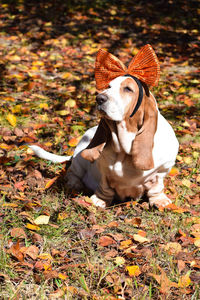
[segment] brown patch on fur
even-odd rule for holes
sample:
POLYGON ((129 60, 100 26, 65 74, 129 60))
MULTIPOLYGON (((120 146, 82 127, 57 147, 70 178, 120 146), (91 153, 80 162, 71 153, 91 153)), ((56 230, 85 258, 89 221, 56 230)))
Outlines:
POLYGON ((97 159, 98 159, 101 154, 106 143, 109 138, 110 134, 110 131, 104 119, 101 119, 94 136, 87 148, 81 152, 81 156, 85 159, 91 161, 89 162, 93 162, 97 159))

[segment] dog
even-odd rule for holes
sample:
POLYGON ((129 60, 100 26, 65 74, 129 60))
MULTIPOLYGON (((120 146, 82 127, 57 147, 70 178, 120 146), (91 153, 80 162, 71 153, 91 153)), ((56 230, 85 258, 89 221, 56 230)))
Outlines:
MULTIPOLYGON (((179 144, 171 126, 167 121, 160 113, 155 99, 153 95, 149 90, 147 85, 149 78, 144 76, 141 80, 136 71, 132 72, 129 68, 127 72, 123 65, 114 57, 106 54, 106 58, 110 62, 113 58, 114 64, 118 63, 123 70, 114 75, 114 79, 106 78, 106 83, 98 82, 101 89, 96 98, 97 108, 101 116, 101 120, 98 126, 93 127, 86 131, 79 143, 75 149, 71 164, 66 174, 66 180, 69 187, 80 191, 85 186, 94 192, 91 198, 93 204, 102 208, 110 205, 115 197, 123 201, 128 197, 138 199, 145 195, 148 197, 150 206, 164 207, 172 202, 164 193, 164 178, 175 163, 177 153, 178 153, 179 144)), ((58 156, 45 151, 37 146, 31 145, 30 147, 39 157, 56 162, 60 162, 70 160, 71 156, 58 156)), ((96 79, 97 83, 100 77, 98 68, 96 79)), ((156 71, 154 82, 157 80, 158 72, 156 71)), ((158 64, 153 52, 153 58, 156 64, 158 64)), ((152 52, 152 48, 148 46, 147 50, 152 52)), ((105 66, 101 69, 105 72, 105 66)), ((103 54, 105 57, 105 50, 103 54)), ((98 66, 99 60, 96 65, 98 66)))

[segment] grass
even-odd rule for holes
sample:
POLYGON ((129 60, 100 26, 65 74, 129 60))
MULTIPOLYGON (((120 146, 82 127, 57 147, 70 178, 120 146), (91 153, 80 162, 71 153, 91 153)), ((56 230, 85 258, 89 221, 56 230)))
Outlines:
POLYGON ((96 300, 135 299, 139 300, 160 299, 176 300, 183 299, 196 300, 200 298, 199 291, 200 274, 199 269, 199 205, 198 196, 200 179, 198 171, 199 163, 199 91, 197 43, 198 39, 197 20, 197 6, 184 1, 165 1, 160 8, 160 1, 155 1, 153 5, 148 1, 130 5, 130 1, 120 2, 113 1, 74 1, 73 5, 62 1, 44 1, 36 5, 34 1, 5 1, 1 4, 0 29, 0 109, 0 186, 0 299, 87 299, 96 300), (153 91, 161 112, 170 123, 175 131, 180 143, 180 147, 176 163, 177 170, 175 176, 168 176, 165 181, 165 191, 176 206, 170 210, 159 210, 149 207, 147 202, 133 200, 124 204, 114 203, 112 207, 104 210, 92 207, 84 193, 78 194, 74 191, 69 192, 65 186, 63 170, 68 167, 61 164, 56 165, 32 156, 27 149, 26 143, 39 143, 45 146, 49 151, 60 154, 71 155, 74 149, 68 142, 72 138, 78 139, 87 128, 96 125, 94 66, 96 53, 99 48, 106 48, 125 62, 129 62, 134 51, 150 41, 161 61, 161 79, 158 86, 153 91), (40 216, 50 216, 48 224, 36 225, 34 220, 40 216), (134 235, 139 233, 148 239, 145 243, 134 240, 134 235), (20 238, 14 235, 17 227, 24 231, 26 238, 20 238), (129 274, 127 267, 139 268, 140 274, 129 274), (16 124, 11 125, 7 118, 10 112, 16 119, 16 124), (74 100, 75 105, 69 108, 64 104, 69 100, 74 100), (106 237, 111 242, 106 246, 100 243, 106 237), (60 177, 53 184, 49 184, 56 176, 60 177))

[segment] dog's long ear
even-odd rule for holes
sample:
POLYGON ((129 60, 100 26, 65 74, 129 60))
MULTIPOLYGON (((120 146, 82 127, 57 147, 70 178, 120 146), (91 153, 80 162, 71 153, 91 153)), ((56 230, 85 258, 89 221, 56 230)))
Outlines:
POLYGON ((101 119, 94 136, 89 144, 86 149, 81 152, 81 156, 85 159, 90 161, 91 162, 95 161, 100 155, 103 150, 104 147, 109 138, 110 134, 110 130, 106 123, 104 119, 101 119))
POLYGON ((133 164, 136 169, 144 170, 148 170, 153 168, 154 166, 153 156, 152 152, 154 144, 154 137, 157 127, 157 120, 158 112, 155 101, 152 95, 150 93, 149 97, 145 95, 143 99, 144 103, 144 108, 143 122, 141 127, 137 133, 132 145, 132 160, 133 164))

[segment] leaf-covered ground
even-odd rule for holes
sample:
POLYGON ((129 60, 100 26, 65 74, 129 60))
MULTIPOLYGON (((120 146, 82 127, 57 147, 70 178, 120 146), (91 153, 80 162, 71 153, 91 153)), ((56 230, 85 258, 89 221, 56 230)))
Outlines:
POLYGON ((163 1, 97 1, 59 1, 20 1, 1 1, 0 8, 0 148, 0 206, 0 299, 187 299, 199 299, 200 267, 199 249, 200 245, 199 193, 200 182, 199 167, 200 163, 199 112, 199 14, 198 1, 177 0, 163 1), (146 43, 150 43, 158 55, 161 65, 161 78, 158 87, 153 90, 162 113, 173 127, 180 142, 180 148, 176 164, 165 181, 166 192, 173 201, 173 205, 165 210, 150 209, 147 202, 114 203, 112 207, 104 210, 93 207, 88 196, 67 191, 63 181, 63 175, 68 166, 61 164, 55 165, 37 158, 27 149, 26 143, 40 144, 51 152, 70 155, 84 131, 98 122, 98 118, 95 108, 95 92, 94 69, 95 55, 99 48, 106 48, 126 63, 137 53, 138 49, 146 43))

